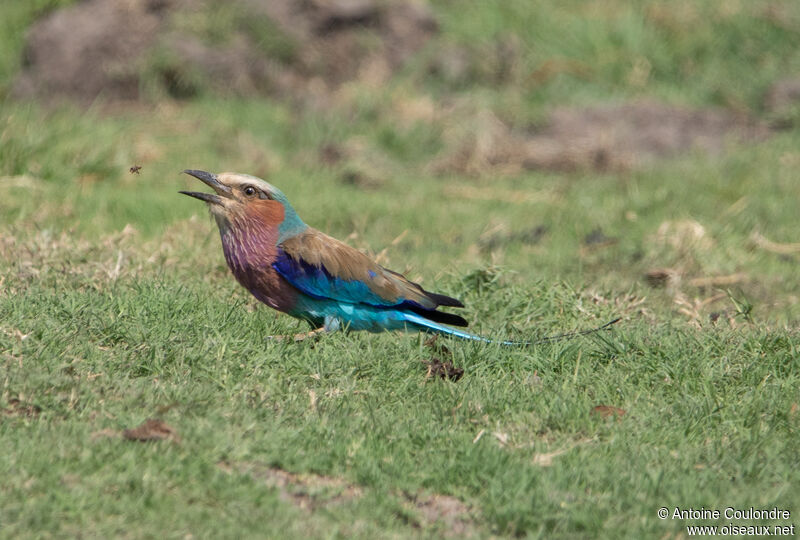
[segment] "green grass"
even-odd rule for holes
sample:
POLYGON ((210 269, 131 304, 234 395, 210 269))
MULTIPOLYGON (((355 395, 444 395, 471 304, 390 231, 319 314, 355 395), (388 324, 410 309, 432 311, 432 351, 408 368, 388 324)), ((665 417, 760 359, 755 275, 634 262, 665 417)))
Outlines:
MULTIPOLYGON (((589 103, 645 96, 698 106, 727 104, 761 116, 761 96, 768 83, 800 66, 798 8, 791 2, 743 2, 736 10, 714 3, 606 2, 558 2, 530 13, 527 2, 434 4, 443 29, 435 44, 463 44, 485 52, 510 28, 526 53, 506 80, 495 82, 489 66, 477 64, 465 81, 441 81, 423 68, 428 50, 384 89, 357 88, 336 109, 302 111, 273 101, 224 99, 209 94, 191 102, 156 102, 127 110, 57 108, 7 101, 0 103, 0 495, 0 537, 439 537, 453 526, 427 519, 411 500, 450 495, 470 507, 466 533, 476 536, 669 538, 685 533, 686 521, 657 519, 659 507, 800 509, 797 473, 800 293, 799 253, 777 253, 754 241, 754 232, 781 244, 796 243, 800 130, 792 128, 756 145, 735 147, 720 156, 688 155, 628 173, 525 173, 435 177, 427 164, 446 149, 448 126, 436 121, 405 122, 400 111, 407 100, 455 97, 525 123, 557 104, 589 103), (314 344, 271 343, 263 337, 306 330, 297 322, 261 306, 233 281, 223 260, 215 225, 199 202, 176 193, 197 183, 178 173, 185 168, 244 171, 264 177, 284 190, 307 223, 382 257, 383 264, 465 302, 464 315, 478 332, 495 337, 533 338, 625 317, 612 332, 524 349, 447 341, 453 363, 466 371, 458 382, 426 378, 425 360, 441 355, 412 334, 333 334, 314 344), (179 432, 180 442, 136 443, 114 433, 159 416, 179 432), (593 67, 588 74, 559 73, 535 85, 523 75, 549 59, 577 59, 593 67), (320 165, 319 148, 333 141, 359 149, 337 166, 320 165), (313 479, 281 490, 263 479, 270 466, 313 479), (683 279, 664 288, 651 288, 643 276, 656 268, 680 269, 683 279), (651 64, 650 77, 631 86, 630 69, 641 56, 651 64), (347 179, 350 169, 369 171, 375 185, 361 188, 347 179), (744 275, 729 285, 693 285, 691 279, 744 275), (587 247, 585 237, 598 229, 615 243, 587 247), (598 404, 624 409, 619 419, 591 413, 598 404), (546 231, 534 243, 530 232, 540 225, 546 231)), ((0 93, 9 87, 27 20, 54 2, 0 7, 0 20, 18 21, 0 40, 0 93)))

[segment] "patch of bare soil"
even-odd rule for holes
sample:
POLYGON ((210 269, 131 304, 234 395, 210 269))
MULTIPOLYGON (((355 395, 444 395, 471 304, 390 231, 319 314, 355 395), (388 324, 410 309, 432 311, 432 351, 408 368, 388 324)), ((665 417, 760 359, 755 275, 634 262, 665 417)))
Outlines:
POLYGON ((476 526, 471 516, 471 510, 464 502, 452 496, 437 494, 422 496, 405 494, 405 497, 408 505, 412 507, 412 511, 417 518, 416 526, 422 529, 427 529, 437 524, 443 530, 443 535, 448 538, 455 537, 461 538, 469 536, 475 532, 476 526))
POLYGON ((38 406, 16 398, 12 398, 8 400, 8 407, 1 410, 3 416, 12 417, 22 417, 33 418, 38 417, 41 412, 41 408, 38 406))
POLYGON ((693 109, 648 101, 574 108, 560 107, 553 111, 544 125, 532 127, 526 131, 514 130, 490 113, 477 114, 469 132, 455 135, 462 140, 452 145, 445 155, 434 162, 432 170, 442 173, 482 174, 489 171, 510 172, 539 169, 561 171, 588 170, 615 171, 628 170, 651 162, 658 158, 675 156, 695 150, 716 153, 723 151, 729 142, 750 142, 764 139, 770 133, 766 125, 750 118, 724 109, 693 109))
POLYGON ((191 97, 207 86, 216 91, 241 95, 275 94, 287 97, 310 94, 324 95, 341 83, 357 78, 381 84, 437 31, 437 23, 425 5, 417 1, 382 2, 378 0, 269 0, 238 0, 224 7, 239 10, 233 29, 222 39, 184 28, 198 13, 215 7, 211 0, 87 0, 48 14, 30 28, 25 48, 22 72, 13 85, 16 96, 47 98, 68 98, 85 102, 100 97, 106 101, 139 100, 144 85, 154 81, 175 98, 191 97), (263 44, 274 40, 272 48, 263 44))
MULTIPOLYGON (((242 462, 234 463, 223 461, 216 464, 223 472, 230 474, 244 474, 277 490, 281 499, 309 512, 356 500, 364 494, 364 490, 359 486, 351 484, 340 478, 310 473, 298 474, 253 462, 242 462)), ((410 493, 402 493, 397 496, 413 517, 411 522, 414 527, 421 529, 436 527, 444 530, 445 537, 468 537, 475 531, 476 527, 470 507, 458 499, 448 495, 435 494, 421 495, 410 493)))
POLYGON ((793 109, 800 108, 800 77, 791 77, 776 81, 770 86, 765 95, 764 100, 764 109, 773 116, 774 116, 779 123, 777 127, 781 127, 780 122, 793 113, 793 109))
POLYGON ((226 473, 234 473, 245 474, 277 490, 281 499, 304 509, 312 510, 325 506, 329 506, 347 502, 356 499, 362 495, 362 489, 358 486, 352 485, 339 478, 314 474, 294 474, 276 467, 271 467, 251 462, 232 463, 226 462, 221 462, 216 465, 226 473))

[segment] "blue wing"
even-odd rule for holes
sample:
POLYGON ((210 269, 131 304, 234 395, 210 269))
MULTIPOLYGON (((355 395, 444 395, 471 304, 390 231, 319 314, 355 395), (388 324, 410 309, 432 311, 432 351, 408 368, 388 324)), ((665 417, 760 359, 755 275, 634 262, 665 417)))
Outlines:
POLYGON ((282 277, 302 292, 314 298, 321 299, 329 299, 356 304, 361 303, 379 307, 386 307, 399 306, 407 302, 404 298, 388 300, 373 292, 366 283, 356 280, 347 280, 331 275, 325 267, 312 265, 301 259, 294 259, 279 247, 279 254, 272 266, 282 277))
POLYGON ((272 265, 276 272, 308 297, 317 300, 326 300, 345 304, 366 306, 386 310, 411 311, 432 321, 459 326, 467 326, 466 320, 455 314, 437 311, 438 306, 464 307, 459 301, 450 297, 426 291, 419 285, 409 281, 401 275, 381 267, 356 250, 317 231, 309 231, 285 241, 277 247, 277 255, 272 265))

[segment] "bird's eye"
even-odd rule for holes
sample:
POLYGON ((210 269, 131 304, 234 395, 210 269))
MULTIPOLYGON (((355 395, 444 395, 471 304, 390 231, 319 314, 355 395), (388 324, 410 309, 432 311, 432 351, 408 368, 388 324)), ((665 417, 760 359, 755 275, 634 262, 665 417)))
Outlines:
POLYGON ((256 193, 256 189, 252 186, 247 186, 243 188, 243 190, 244 194, 248 197, 253 197, 256 193))

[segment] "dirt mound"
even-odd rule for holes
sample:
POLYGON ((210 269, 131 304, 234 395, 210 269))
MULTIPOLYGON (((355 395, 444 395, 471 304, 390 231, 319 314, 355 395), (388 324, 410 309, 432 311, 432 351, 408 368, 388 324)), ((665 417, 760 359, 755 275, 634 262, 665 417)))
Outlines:
POLYGON ((89 0, 53 12, 32 25, 27 38, 22 71, 14 86, 14 95, 44 98, 69 98, 87 102, 100 96, 107 100, 129 100, 166 93, 181 99, 207 90, 238 94, 280 94, 291 97, 309 91, 322 92, 354 78, 369 77, 372 81, 383 82, 435 33, 438 25, 425 5, 412 0, 386 3, 375 0, 237 0, 220 4, 210 0, 89 0))
POLYGON ((40 20, 30 28, 23 56, 23 71, 15 83, 14 92, 19 95, 43 97, 59 94, 70 97, 92 99, 101 94, 122 99, 132 99, 138 97, 138 76, 135 62, 154 41, 161 26, 162 2, 117 2, 102 0, 90 0, 71 7, 59 10, 40 20))
POLYGON ((794 77, 779 80, 772 84, 767 91, 764 100, 764 107, 767 112, 780 113, 792 107, 800 106, 800 77, 794 77))
POLYGON ((652 161, 656 158, 674 156, 697 149, 712 153, 721 152, 729 141, 753 141, 764 137, 769 133, 765 126, 746 117, 721 109, 692 109, 653 102, 640 102, 627 104, 555 109, 545 124, 523 132, 513 130, 492 114, 484 112, 477 115, 471 131, 456 146, 457 150, 437 160, 433 168, 439 172, 480 173, 493 168, 508 172, 536 169, 565 171, 586 169, 603 170, 626 170, 652 161))
POLYGON ((779 129, 790 128, 800 123, 800 77, 795 76, 788 78, 778 80, 769 87, 764 98, 764 109, 771 121, 774 128, 779 129))
POLYGON ((268 2, 257 0, 244 0, 254 11, 264 13, 295 41, 304 44, 297 52, 294 61, 301 75, 320 78, 329 83, 339 83, 361 76, 387 75, 399 67, 437 31, 438 24, 425 4, 414 1, 381 2, 377 0, 272 0, 268 2), (363 31, 362 40, 355 35, 363 31), (371 44, 363 43, 371 40, 371 44))

